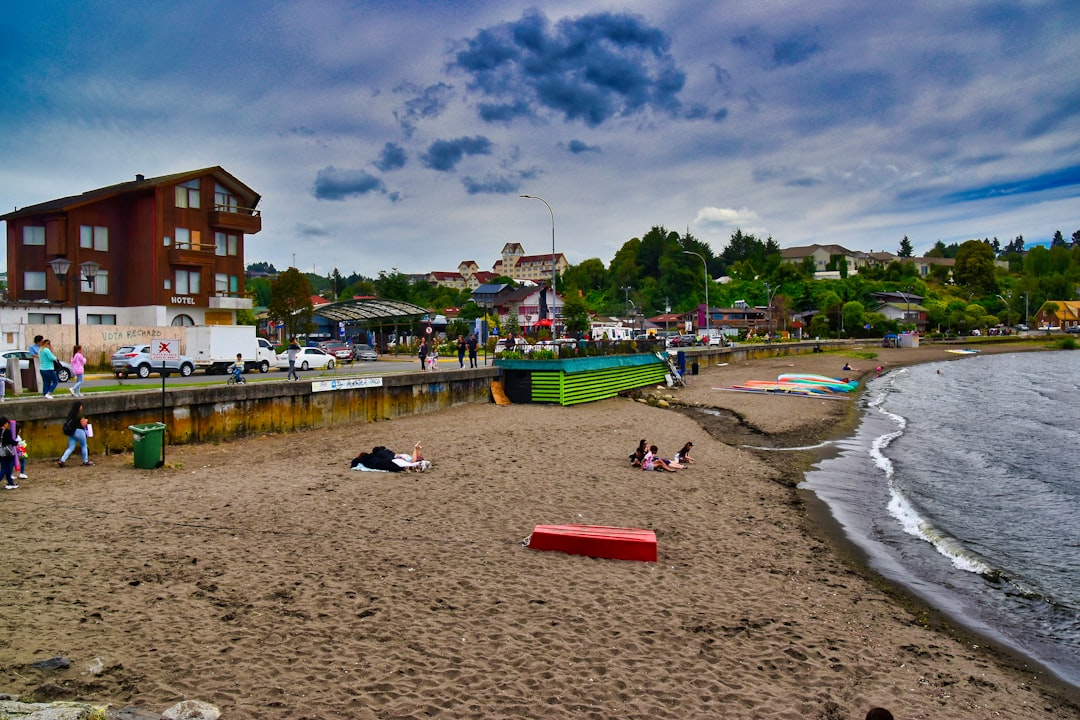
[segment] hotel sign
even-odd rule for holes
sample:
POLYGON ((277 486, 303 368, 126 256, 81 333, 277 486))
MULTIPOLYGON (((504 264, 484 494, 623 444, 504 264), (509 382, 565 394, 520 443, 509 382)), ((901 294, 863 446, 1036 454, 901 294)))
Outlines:
POLYGON ((195 301, 194 297, 188 296, 172 296, 170 301, 174 304, 183 305, 195 305, 195 301))

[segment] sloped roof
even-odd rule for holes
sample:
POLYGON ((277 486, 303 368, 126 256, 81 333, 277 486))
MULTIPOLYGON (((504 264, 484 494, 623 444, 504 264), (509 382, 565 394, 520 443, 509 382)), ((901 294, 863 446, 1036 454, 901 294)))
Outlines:
POLYGON ((219 166, 205 168, 151 178, 145 178, 138 174, 134 180, 87 191, 81 194, 52 200, 24 207, 7 214, 0 216, 0 220, 7 220, 25 216, 69 211, 75 208, 108 198, 129 193, 142 192, 164 185, 175 184, 204 175, 211 174, 239 196, 247 208, 255 208, 262 197, 256 192, 219 166))
POLYGON ((318 306, 314 310, 314 314, 339 322, 377 322, 421 317, 429 313, 425 308, 404 301, 376 298, 364 298, 336 302, 318 306))

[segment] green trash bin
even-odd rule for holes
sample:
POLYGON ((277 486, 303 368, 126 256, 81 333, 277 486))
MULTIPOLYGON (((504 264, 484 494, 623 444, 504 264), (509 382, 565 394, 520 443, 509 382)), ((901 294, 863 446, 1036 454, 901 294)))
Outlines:
POLYGON ((158 467, 160 462, 163 444, 163 439, 165 424, 159 422, 128 426, 133 433, 134 467, 144 469, 154 469, 158 467))

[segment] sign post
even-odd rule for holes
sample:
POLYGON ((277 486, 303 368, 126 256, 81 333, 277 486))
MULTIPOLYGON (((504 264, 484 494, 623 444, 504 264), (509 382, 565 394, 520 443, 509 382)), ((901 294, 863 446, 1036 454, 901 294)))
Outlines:
MULTIPOLYGON (((161 398, 161 423, 166 426, 166 361, 178 361, 180 356, 180 341, 176 339, 156 339, 151 343, 150 352, 151 361, 161 360, 162 393, 161 398)), ((165 443, 163 438, 162 443, 161 464, 164 465, 165 457, 165 443)))

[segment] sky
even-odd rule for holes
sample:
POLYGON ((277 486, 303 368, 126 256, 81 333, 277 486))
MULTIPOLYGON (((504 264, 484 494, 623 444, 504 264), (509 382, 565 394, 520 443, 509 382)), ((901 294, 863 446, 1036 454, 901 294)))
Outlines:
POLYGON ((261 195, 263 230, 246 241, 246 259, 325 274, 452 271, 465 259, 489 271, 505 242, 520 242, 528 254, 550 254, 553 244, 573 265, 594 257, 608 264, 622 244, 658 225, 704 240, 719 255, 736 227, 787 247, 836 243, 853 250, 897 250, 905 235, 920 255, 935 245, 979 238, 1042 240, 1080 230, 1080 4, 1073 0, 738 1, 698 0, 527 3, 479 0, 146 2, 39 0, 6 8, 0 30, 0 208, 2 212, 129 180, 220 165, 261 195))

